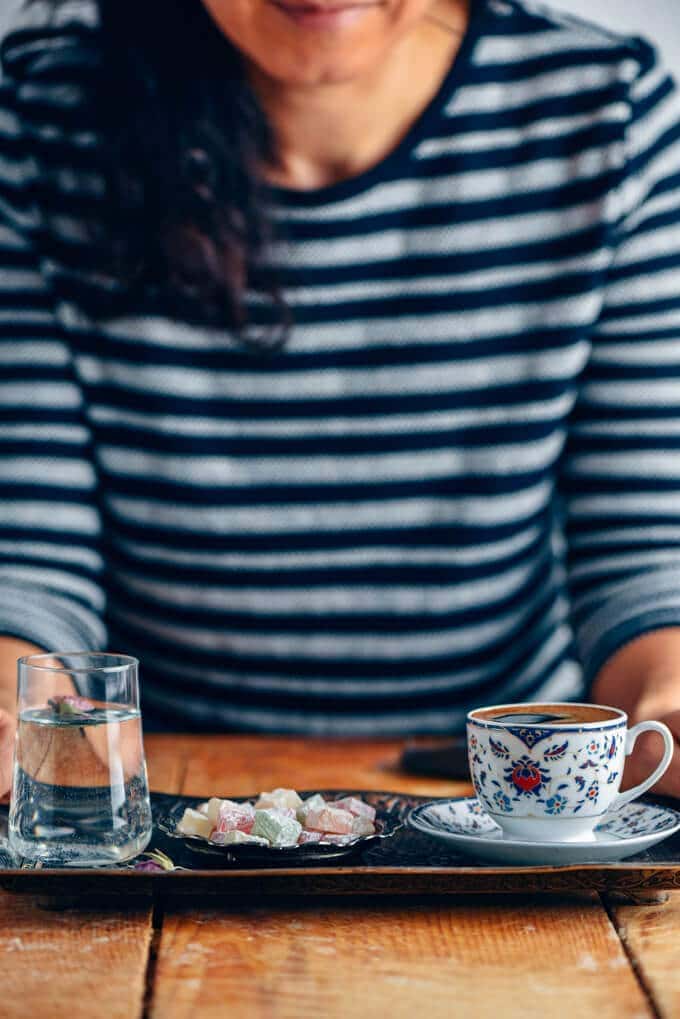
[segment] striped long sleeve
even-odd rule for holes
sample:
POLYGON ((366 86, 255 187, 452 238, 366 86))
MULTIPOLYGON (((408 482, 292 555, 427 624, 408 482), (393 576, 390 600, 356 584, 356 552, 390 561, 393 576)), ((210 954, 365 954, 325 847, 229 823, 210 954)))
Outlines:
POLYGON ((616 197, 620 207, 615 253, 604 294, 604 301, 570 429, 564 473, 568 517, 569 569, 574 623, 586 679, 593 679, 601 666, 620 646, 645 632, 669 625, 680 625, 680 106, 676 87, 660 67, 650 47, 641 45, 639 72, 630 88, 630 121, 625 144, 626 171, 616 197))
POLYGON ((104 597, 101 584, 100 519, 96 503, 96 478, 91 456, 91 442, 83 411, 83 395, 73 373, 72 357, 53 309, 53 302, 31 243, 39 223, 31 191, 31 161, 16 108, 16 90, 6 81, 0 91, 0 633, 27 639, 47 649, 94 649, 105 644, 103 619, 104 597))
MULTIPOLYGON (((680 117, 674 91, 646 43, 613 35, 528 0, 475 0, 467 36, 436 95, 387 158, 355 177, 314 191, 263 188, 275 238, 268 253, 293 322, 286 346, 267 354, 246 347, 227 330, 181 320, 165 296, 152 288, 109 294, 80 221, 100 208, 98 111, 88 87, 101 43, 90 0, 63 5, 65 25, 43 24, 44 6, 32 3, 1 49, 3 65, 23 106, 3 112, 0 134, 0 220, 3 224, 0 545, 0 627, 50 646, 94 646, 105 639, 143 660, 143 711, 185 726, 348 735, 455 731, 474 705, 584 697, 585 685, 617 647, 648 629, 680 623, 680 117)), ((267 323, 267 303, 246 295, 255 328, 267 323)))

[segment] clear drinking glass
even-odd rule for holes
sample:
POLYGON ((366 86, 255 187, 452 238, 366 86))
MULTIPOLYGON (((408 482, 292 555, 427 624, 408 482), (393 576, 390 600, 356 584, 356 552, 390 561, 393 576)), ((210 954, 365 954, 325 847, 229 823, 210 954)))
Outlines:
POLYGON ((77 652, 31 655, 18 660, 18 719, 8 837, 12 851, 30 862, 50 866, 101 866, 128 860, 143 850, 150 840, 152 824, 139 704, 138 661, 130 656, 103 653, 77 652))

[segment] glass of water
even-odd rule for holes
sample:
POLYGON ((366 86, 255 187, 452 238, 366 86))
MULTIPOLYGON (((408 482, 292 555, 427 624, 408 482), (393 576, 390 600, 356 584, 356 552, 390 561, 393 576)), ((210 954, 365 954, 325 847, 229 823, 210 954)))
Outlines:
POLYGON ((152 824, 139 703, 138 660, 128 656, 104 653, 76 652, 31 655, 18 660, 18 719, 9 825, 10 849, 27 862, 49 867, 76 866, 104 866, 128 860, 144 850, 151 838, 152 824))

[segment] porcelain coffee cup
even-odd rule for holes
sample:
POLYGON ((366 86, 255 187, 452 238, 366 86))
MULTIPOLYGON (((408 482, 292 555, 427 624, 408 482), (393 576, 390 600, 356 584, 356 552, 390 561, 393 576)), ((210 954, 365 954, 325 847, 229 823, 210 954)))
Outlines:
POLYGON ((594 840, 593 830, 604 814, 615 811, 640 796, 658 781, 670 764, 674 748, 672 733, 663 723, 645 720, 629 729, 626 713, 616 708, 586 704, 554 703, 530 703, 482 708, 471 711, 467 718, 467 740, 470 771, 478 801, 509 837, 528 841, 549 842, 594 840), (619 792, 625 759, 632 751, 638 736, 645 731, 659 732, 663 740, 664 752, 659 764, 645 781, 623 793, 619 792))

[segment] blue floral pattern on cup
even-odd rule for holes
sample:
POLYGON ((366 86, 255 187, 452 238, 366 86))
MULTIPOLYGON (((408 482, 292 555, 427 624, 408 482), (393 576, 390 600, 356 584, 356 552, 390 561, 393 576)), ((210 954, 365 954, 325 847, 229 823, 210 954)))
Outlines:
POLYGON ((594 730, 590 727, 560 728, 503 725, 498 727, 473 722, 474 730, 470 735, 470 768, 478 797, 488 811, 493 814, 554 818, 562 814, 592 816, 602 814, 616 796, 625 753, 626 724, 623 720, 594 730))
POLYGON ((564 795, 557 793, 554 796, 550 797, 546 800, 545 807, 546 813, 550 815, 558 815, 564 810, 568 803, 568 798, 564 795))

